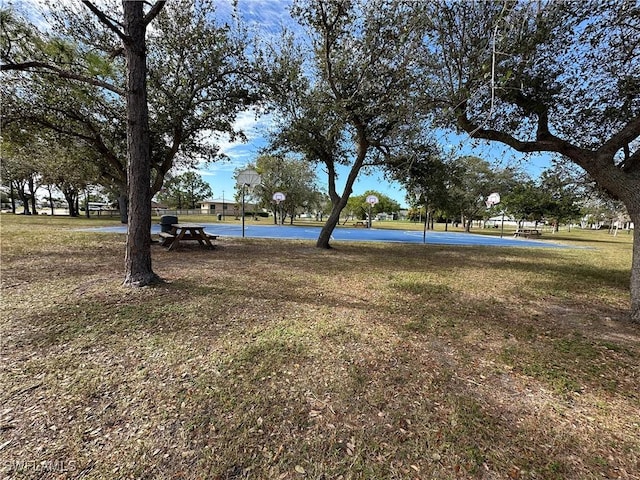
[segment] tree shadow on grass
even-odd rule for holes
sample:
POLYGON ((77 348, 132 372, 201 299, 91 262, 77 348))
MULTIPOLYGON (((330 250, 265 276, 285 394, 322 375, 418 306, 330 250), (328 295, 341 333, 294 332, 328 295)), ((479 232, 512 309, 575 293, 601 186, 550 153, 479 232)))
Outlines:
MULTIPOLYGON (((6 355, 29 355, 31 368, 50 369, 53 390, 62 377, 85 362, 96 370, 95 406, 77 428, 81 433, 100 429, 111 435, 111 453, 146 474, 194 472, 193 478, 275 478, 305 474, 312 478, 406 478, 420 474, 426 478, 517 478, 529 471, 542 478, 595 478, 621 470, 632 461, 636 438, 616 431, 615 424, 595 427, 572 409, 574 393, 594 394, 596 400, 635 405, 635 385, 609 383, 637 371, 637 345, 602 340, 600 333, 606 329, 624 330, 616 321, 589 332, 581 324, 556 325, 561 314, 549 303, 547 319, 522 310, 506 298, 483 298, 462 287, 451 286, 438 270, 464 272, 469 265, 496 273, 505 264, 517 274, 538 274, 540 261, 551 263, 558 258, 553 253, 504 251, 493 256, 482 249, 410 248, 395 256, 383 249, 354 246, 333 253, 319 252, 305 245, 282 251, 275 248, 258 253, 243 245, 207 255, 194 252, 173 259, 180 275, 164 286, 128 293, 101 293, 99 284, 69 296, 68 302, 30 312, 17 319, 26 331, 6 341, 6 355), (132 357, 120 377, 112 372, 123 353, 132 357), (67 371, 45 360, 67 354, 67 371), (242 265, 232 271, 227 267, 242 253, 242 265), (612 444, 618 454, 609 455, 612 444)), ((552 273, 588 278, 587 285, 621 288, 614 270, 551 264, 552 273)), ((81 442, 87 458, 94 458, 94 474, 108 477, 113 466, 104 461, 105 447, 85 434, 81 442)), ((570 295, 570 281, 549 285, 546 275, 528 279, 544 292, 553 289, 570 295)), ((594 322, 613 308, 595 302, 589 313, 594 322)), ((69 424, 69 412, 62 408, 52 424, 69 424)))

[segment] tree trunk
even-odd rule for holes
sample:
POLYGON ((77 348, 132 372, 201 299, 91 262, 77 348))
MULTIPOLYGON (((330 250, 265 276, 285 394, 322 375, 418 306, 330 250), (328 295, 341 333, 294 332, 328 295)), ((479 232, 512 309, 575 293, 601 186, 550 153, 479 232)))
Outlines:
POLYGON ((52 195, 52 190, 50 185, 48 185, 47 188, 49 195, 49 201, 50 205, 51 215, 54 216, 55 212, 54 207, 54 203, 52 195))
POLYGON ((128 224, 128 198, 126 193, 122 193, 117 197, 120 215, 120 220, 122 224, 128 224))
POLYGON ((85 190, 85 216, 88 220, 90 218, 89 199, 89 194, 87 190, 85 190))
POLYGON ((322 228, 315 247, 327 249, 331 248, 330 243, 330 239, 333 231, 338 223, 342 209, 346 206, 346 200, 339 199, 341 200, 339 202, 335 203, 327 220, 322 228))
POLYGON ((31 208, 34 215, 37 215, 36 200, 36 192, 37 188, 35 188, 34 182, 33 175, 30 175, 29 178, 28 183, 30 194, 31 208))
POLYGON ((127 167, 129 190, 128 230, 125 255, 125 285, 136 286, 145 286, 160 280, 152 270, 151 247, 151 185, 150 140, 148 120, 148 110, 146 84, 146 47, 143 2, 123 0, 125 41, 124 46, 127 65, 127 141, 128 163, 127 167))
POLYGON ((632 322, 640 325, 640 234, 637 230, 640 226, 640 174, 636 171, 625 172, 616 167, 608 156, 600 157, 596 154, 573 158, 571 159, 583 167, 596 180, 597 184, 603 187, 618 197, 625 206, 634 226, 634 232, 630 287, 630 318, 632 322))
POLYGON ((16 190, 19 198, 23 205, 23 214, 26 215, 31 215, 30 209, 29 206, 29 200, 24 190, 24 184, 17 186, 16 190))
POLYGON ((74 217, 78 216, 78 212, 76 206, 76 198, 73 191, 68 188, 61 189, 67 203, 70 217, 74 217))
POLYGON ((323 226, 316 243, 316 247, 327 249, 331 248, 330 243, 331 236, 336 226, 339 222, 340 216, 342 211, 345 207, 352 192, 352 188, 363 164, 368 150, 369 145, 363 132, 359 132, 357 155, 346 181, 342 196, 336 195, 335 182, 335 174, 330 165, 327 165, 330 173, 330 195, 333 207, 326 222, 323 226))
POLYGON ((10 184, 10 192, 11 202, 12 212, 15 216, 16 212, 16 208, 15 193, 13 181, 11 181, 10 184))

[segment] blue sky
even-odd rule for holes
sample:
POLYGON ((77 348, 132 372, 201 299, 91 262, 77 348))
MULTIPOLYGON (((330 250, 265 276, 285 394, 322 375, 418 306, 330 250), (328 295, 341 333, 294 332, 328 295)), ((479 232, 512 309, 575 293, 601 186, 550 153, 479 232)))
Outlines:
MULTIPOLYGON (((244 132, 248 139, 247 143, 231 142, 225 136, 213 139, 220 147, 221 152, 228 156, 230 161, 205 164, 200 164, 198 171, 211 186, 215 198, 232 198, 235 192, 234 170, 245 166, 256 159, 260 149, 266 145, 266 135, 272 125, 271 116, 257 118, 253 112, 247 111, 238 116, 235 126, 244 132)), ((475 146, 470 138, 442 132, 438 139, 445 153, 453 151, 460 155, 476 155, 501 168, 514 165, 521 165, 531 176, 536 177, 549 163, 549 157, 544 155, 530 156, 525 160, 521 154, 498 144, 484 144, 475 146)), ((238 0, 238 7, 242 17, 252 30, 264 38, 277 35, 285 26, 292 28, 295 24, 289 15, 288 7, 291 3, 287 0, 238 0)), ((383 172, 362 172, 352 191, 357 195, 373 189, 392 198, 404 206, 408 205, 405 199, 406 192, 399 183, 386 181, 383 172)), ((231 0, 217 0, 219 18, 226 18, 231 11, 231 0)), ((319 186, 326 191, 327 179, 321 168, 317 168, 319 186)), ((341 178, 346 178, 348 170, 339 171, 338 186, 341 192, 341 178)))
MULTIPOLYGON (((231 198, 235 193, 234 169, 243 168, 249 163, 254 161, 259 154, 260 149, 266 145, 266 134, 271 126, 271 119, 267 117, 256 119, 254 112, 244 112, 237 118, 236 127, 244 131, 248 139, 246 143, 229 141, 225 138, 219 138, 216 142, 220 147, 221 152, 228 156, 230 160, 200 165, 198 171, 207 182, 211 185, 215 198, 231 198)), ((510 166, 520 166, 532 176, 537 177, 549 164, 549 156, 541 154, 525 158, 519 153, 500 144, 486 144, 474 145, 469 137, 442 132, 439 138, 439 142, 444 151, 464 155, 477 155, 499 168, 510 166)), ((398 201, 402 206, 408 206, 405 197, 406 193, 400 184, 386 180, 382 171, 375 171, 368 173, 362 171, 353 189, 356 196, 372 189, 398 201)), ((319 187, 326 191, 328 178, 319 166, 317 170, 319 187)), ((346 178, 349 169, 343 168, 339 170, 338 187, 341 192, 341 179, 346 178)))

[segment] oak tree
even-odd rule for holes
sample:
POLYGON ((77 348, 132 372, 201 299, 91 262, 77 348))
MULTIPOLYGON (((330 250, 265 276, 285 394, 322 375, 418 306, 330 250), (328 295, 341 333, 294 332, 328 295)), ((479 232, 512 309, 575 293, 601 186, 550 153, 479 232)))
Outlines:
POLYGON ((319 248, 329 248, 331 235, 352 192, 353 186, 361 170, 367 166, 380 165, 401 139, 405 130, 411 125, 420 123, 420 110, 415 108, 418 81, 415 52, 422 39, 410 4, 390 0, 360 1, 332 0, 312 1, 296 2, 292 12, 308 36, 296 51, 291 44, 283 43, 279 66, 290 66, 290 75, 282 75, 286 88, 275 88, 274 98, 279 114, 279 132, 274 141, 275 146, 302 154, 310 161, 322 163, 327 174, 328 193, 332 203, 332 209, 316 243, 319 248), (347 167, 348 172, 340 192, 337 174, 339 164, 347 167), (296 61, 296 55, 310 58, 308 62, 296 61))
MULTIPOLYGON (((552 152, 580 166, 604 189, 624 203, 635 226, 640 224, 640 59, 640 18, 637 2, 557 2, 552 0, 535 2, 505 0, 494 2, 433 2, 420 4, 425 28, 425 76, 433 105, 441 107, 438 120, 443 127, 454 127, 479 141, 499 142, 523 153, 552 152)), ((631 273, 631 319, 640 323, 640 234, 636 228, 631 273)))

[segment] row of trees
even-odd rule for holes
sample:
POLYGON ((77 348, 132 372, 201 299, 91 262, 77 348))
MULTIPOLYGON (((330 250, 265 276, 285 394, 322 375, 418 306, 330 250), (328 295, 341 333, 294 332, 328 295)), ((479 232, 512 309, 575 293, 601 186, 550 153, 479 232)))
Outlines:
MULTIPOLYGON (((236 112, 260 101, 276 110, 277 127, 270 145, 275 152, 293 152, 325 168, 332 210, 316 244, 326 249, 361 169, 376 165, 397 173, 399 166, 430 165, 434 142, 427 133, 438 127, 466 132, 472 139, 499 142, 521 152, 554 152, 584 169, 601 187, 623 202, 636 226, 640 221, 640 114, 640 91, 636 73, 640 68, 639 20, 635 3, 586 2, 399 2, 393 1, 299 0, 290 11, 301 27, 275 43, 251 45, 245 31, 214 23, 213 2, 156 2, 150 5, 125 0, 120 7, 102 11, 88 0, 77 8, 64 3, 50 15, 51 29, 44 33, 3 9, 1 70, 14 73, 3 78, 3 135, 18 143, 24 130, 37 135, 40 128, 77 140, 92 149, 101 178, 108 178, 128 192, 130 219, 126 264, 128 283, 143 284, 156 278, 150 264, 148 222, 151 192, 158 191, 172 164, 216 154, 216 147, 202 140, 202 131, 238 133, 231 128, 236 112), (349 167, 341 192, 337 187, 337 165, 349 167)), ((635 234, 632 270, 632 317, 640 321, 640 234, 635 234)))
MULTIPOLYGON (((559 165, 544 171, 537 179, 532 179, 521 170, 513 167, 503 168, 492 166, 488 161, 472 156, 455 157, 433 156, 427 170, 421 162, 413 170, 400 169, 394 179, 403 183, 409 192, 406 201, 413 206, 408 215, 425 210, 428 217, 460 222, 468 232, 472 222, 502 213, 522 221, 543 221, 557 226, 563 223, 576 222, 588 214, 618 218, 624 214, 619 205, 612 204, 603 209, 610 201, 579 172, 559 165), (501 194, 501 204, 491 209, 486 206, 487 195, 495 191, 501 194)), ((323 214, 331 212, 331 200, 317 187, 317 176, 309 163, 292 157, 265 154, 259 156, 256 162, 248 165, 244 169, 256 170, 261 176, 261 184, 250 192, 250 199, 257 207, 272 211, 275 223, 289 215, 291 223, 298 212, 323 214), (275 192, 285 193, 285 200, 278 203, 272 197, 275 192)), ((379 192, 371 190, 359 195, 350 195, 342 214, 343 221, 347 222, 351 219, 366 219, 369 214, 396 213, 402 208, 398 202, 379 192), (380 201, 371 207, 365 199, 374 194, 380 201)), ((180 196, 193 198, 193 188, 186 185, 172 194, 174 204, 180 196)), ((194 177, 193 172, 176 178, 194 177)), ((169 183, 174 184, 174 178, 169 183)))
POLYGON ((188 171, 178 175, 168 175, 164 182, 164 186, 156 196, 159 202, 173 209, 196 209, 201 201, 212 197, 213 193, 209 184, 203 180, 201 176, 195 172, 188 171))
MULTIPOLYGON (((273 147, 296 152, 325 166, 333 209, 316 245, 328 249, 331 233, 345 207, 360 170, 368 165, 379 165, 396 173, 430 168, 435 149, 427 134, 433 126, 464 132, 476 140, 498 142, 524 154, 550 151, 583 168, 600 187, 624 203, 635 226, 640 224, 640 90, 637 74, 640 69, 640 19, 635 2, 612 3, 593 1, 567 3, 551 1, 531 2, 397 2, 390 0, 355 2, 337 0, 297 2, 292 13, 304 30, 304 39, 283 41, 273 65, 286 65, 292 73, 270 94, 281 115, 273 147), (346 163, 350 169, 341 193, 336 189, 336 164, 346 163)), ((631 317, 640 322, 640 234, 635 231, 631 281, 631 317)), ((420 178, 405 174, 410 183, 420 183, 420 178)))
POLYGON ((564 222, 579 220, 585 199, 593 197, 597 192, 590 191, 590 185, 582 179, 561 168, 545 170, 537 180, 532 179, 518 169, 493 167, 488 161, 472 156, 462 157, 442 160, 435 157, 431 158, 428 168, 424 169, 424 164, 418 163, 395 171, 396 178, 407 186, 409 193, 407 199, 410 204, 421 207, 426 206, 426 213, 430 218, 437 217, 461 222, 467 232, 469 231, 474 220, 486 219, 488 215, 503 212, 520 220, 537 221, 547 221, 557 225, 564 222), (492 210, 487 210, 486 199, 491 192, 501 193, 501 204, 492 210))
POLYGON ((89 176, 81 181, 97 183, 117 192, 124 221, 129 222, 125 262, 125 284, 144 285, 158 280, 151 267, 150 246, 151 197, 161 189, 166 174, 174 167, 186 167, 202 160, 214 160, 218 155, 218 146, 205 138, 211 135, 226 134, 233 138, 243 135, 232 127, 237 113, 259 102, 262 95, 254 74, 257 70, 245 54, 248 38, 232 25, 216 22, 215 2, 181 0, 169 2, 157 1, 150 4, 132 1, 101 3, 102 10, 92 2, 49 4, 47 12, 39 12, 46 18, 47 28, 40 30, 12 7, 0 10, 0 46, 3 102, 2 141, 24 147, 41 140, 48 145, 63 145, 65 155, 50 156, 60 161, 59 172, 65 178, 72 178, 81 165, 91 165, 89 176))

